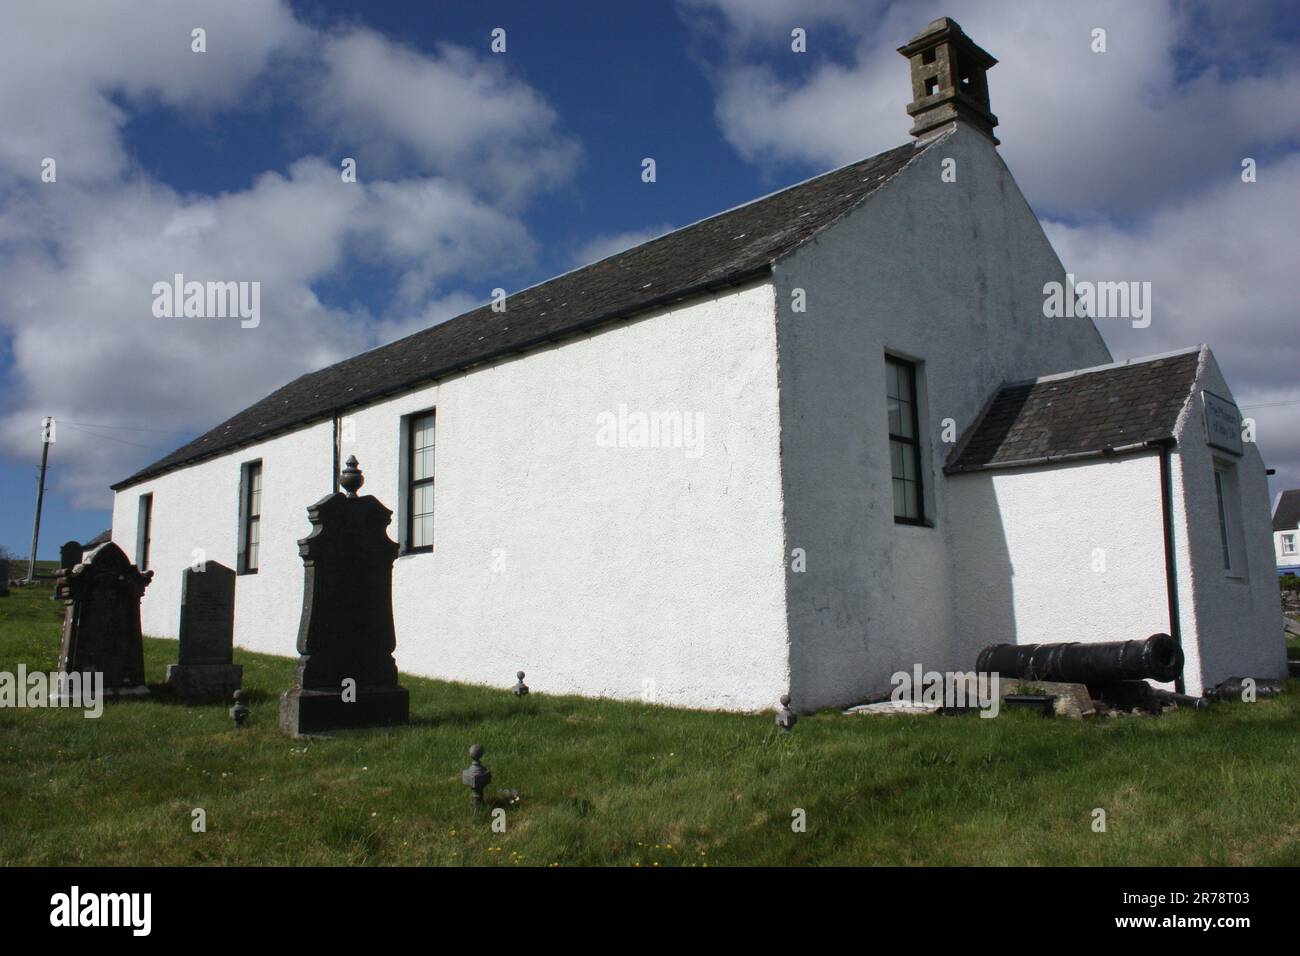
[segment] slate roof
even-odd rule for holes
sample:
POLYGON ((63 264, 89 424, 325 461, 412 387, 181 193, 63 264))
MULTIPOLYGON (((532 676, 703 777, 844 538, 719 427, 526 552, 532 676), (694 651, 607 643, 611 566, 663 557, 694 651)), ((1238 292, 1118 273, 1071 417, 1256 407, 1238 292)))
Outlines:
POLYGON ((1001 387, 980 417, 955 450, 944 472, 954 473, 1037 464, 1100 453, 1172 438, 1179 414, 1193 392, 1200 355, 1199 350, 1085 370, 1001 387))
POLYGON ((103 531, 86 542, 82 545, 83 551, 87 552, 98 546, 111 540, 111 528, 103 531))
POLYGON ((1300 524, 1300 489, 1285 491, 1281 494, 1273 515, 1273 531, 1294 531, 1300 524))
POLYGON ((118 490, 245 444, 331 417, 339 411, 421 386, 473 366, 547 343, 672 302, 742 282, 770 271, 772 264, 859 204, 938 139, 923 147, 910 143, 825 174, 699 222, 509 296, 503 313, 484 306, 425 330, 295 380, 187 444, 111 487, 118 490))

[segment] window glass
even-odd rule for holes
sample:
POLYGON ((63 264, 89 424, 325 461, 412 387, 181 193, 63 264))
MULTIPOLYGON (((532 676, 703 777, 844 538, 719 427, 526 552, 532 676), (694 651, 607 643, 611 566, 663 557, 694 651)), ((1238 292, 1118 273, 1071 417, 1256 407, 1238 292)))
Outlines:
POLYGON ((889 450, 890 458, 895 519, 903 522, 918 523, 924 520, 923 498, 920 480, 920 451, 918 431, 916 368, 912 363, 900 359, 886 357, 886 392, 890 446, 889 450))

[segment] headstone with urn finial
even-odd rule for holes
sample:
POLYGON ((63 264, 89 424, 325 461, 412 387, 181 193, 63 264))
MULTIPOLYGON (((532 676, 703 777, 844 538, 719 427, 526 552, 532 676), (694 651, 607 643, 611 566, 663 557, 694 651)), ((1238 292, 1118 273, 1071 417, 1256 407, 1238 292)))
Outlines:
POLYGON ((178 663, 167 666, 167 680, 181 700, 195 703, 227 700, 242 684, 242 666, 233 663, 233 639, 236 572, 214 561, 207 561, 182 571, 181 606, 179 633, 178 663))
POLYGON ((71 568, 62 568, 56 591, 65 601, 65 620, 59 663, 59 672, 103 672, 105 692, 111 695, 146 694, 140 614, 141 597, 154 576, 152 571, 142 572, 130 562, 118 546, 110 541, 86 554, 71 568))
POLYGON ((353 455, 340 473, 341 491, 328 495, 306 509, 313 530, 298 543, 305 568, 303 603, 297 647, 300 656, 294 674, 293 687, 281 696, 280 727, 295 736, 345 729, 409 723, 409 694, 398 684, 392 604, 392 569, 399 547, 386 533, 393 514, 374 497, 356 495, 364 480, 353 455))

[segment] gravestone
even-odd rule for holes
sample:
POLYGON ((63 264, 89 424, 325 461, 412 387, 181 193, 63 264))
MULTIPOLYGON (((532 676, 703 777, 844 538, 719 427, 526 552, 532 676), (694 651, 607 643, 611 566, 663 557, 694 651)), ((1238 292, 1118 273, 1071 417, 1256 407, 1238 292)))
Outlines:
POLYGON ((69 574, 82 561, 84 550, 81 544, 75 541, 68 541, 61 546, 60 553, 59 567, 56 574, 53 600, 67 600, 69 596, 67 592, 66 581, 69 574))
POLYGON ((141 573, 115 543, 109 542, 84 555, 74 567, 61 569, 57 591, 65 600, 65 618, 59 665, 60 672, 103 672, 105 692, 110 695, 148 694, 145 684, 140 617, 140 601, 153 576, 153 571, 141 573))
POLYGON ((68 541, 60 547, 60 569, 71 569, 81 562, 84 554, 83 548, 81 544, 75 541, 68 541))
POLYGON ((202 565, 202 571, 190 566, 182 572, 181 613, 179 631, 179 662, 168 666, 167 681, 175 690, 179 698, 188 702, 208 702, 227 699, 242 685, 242 666, 233 664, 233 636, 236 572, 216 562, 208 561, 202 565))
POLYGON ((8 559, 0 559, 0 596, 9 596, 10 563, 8 559))
POLYGON ((345 493, 333 492, 307 508, 312 530, 298 545, 305 567, 303 606, 297 645, 300 657, 295 669, 293 687, 281 696, 280 726, 294 736, 341 729, 409 723, 409 694, 398 685, 392 605, 392 567, 399 549, 386 532, 393 513, 372 496, 356 496, 364 479, 351 456, 338 481, 345 493))

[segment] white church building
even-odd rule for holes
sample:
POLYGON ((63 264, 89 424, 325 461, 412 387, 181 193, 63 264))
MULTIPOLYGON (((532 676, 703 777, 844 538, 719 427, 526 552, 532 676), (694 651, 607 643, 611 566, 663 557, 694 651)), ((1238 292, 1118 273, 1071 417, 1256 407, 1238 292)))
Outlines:
POLYGON ((1285 665, 1264 466, 1208 347, 1116 364, 1090 317, 1045 317, 1046 289, 1067 275, 997 150, 984 72, 996 61, 943 18, 901 48, 913 71, 912 141, 509 296, 502 312, 486 306, 296 380, 115 486, 112 540, 156 575, 142 602, 145 634, 177 636, 182 571, 200 555, 237 568, 236 642, 240 649, 294 655, 304 575, 296 541, 308 533, 307 506, 335 489, 341 461, 356 455, 369 493, 394 511, 396 661, 406 673, 508 688, 521 668, 535 690, 729 710, 769 709, 787 691, 800 711, 848 704, 885 689, 900 669, 970 670, 988 643, 1123 640, 1170 632, 1185 648, 1184 689, 1197 695, 1230 677, 1283 678, 1285 665))

